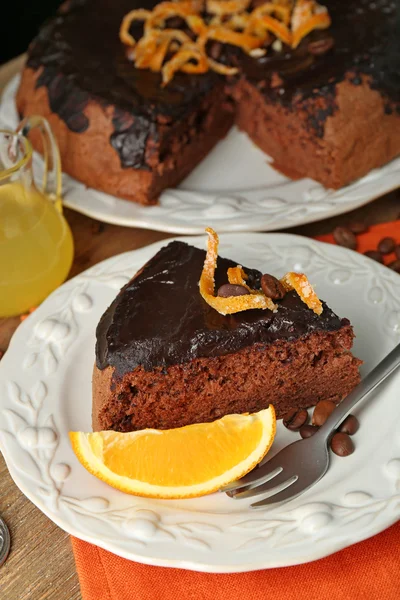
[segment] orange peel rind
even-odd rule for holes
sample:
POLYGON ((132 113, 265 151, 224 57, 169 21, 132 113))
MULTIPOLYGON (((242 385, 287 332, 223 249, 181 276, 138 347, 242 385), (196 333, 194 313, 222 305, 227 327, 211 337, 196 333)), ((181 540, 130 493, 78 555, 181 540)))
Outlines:
POLYGON ((242 267, 239 265, 236 267, 228 269, 228 280, 230 284, 240 285, 246 288, 250 294, 254 295, 263 296, 265 300, 268 309, 274 311, 277 309, 277 305, 273 303, 272 299, 268 297, 260 290, 255 290, 249 287, 246 282, 247 276, 242 267))
POLYGON ((210 67, 213 71, 222 75, 228 76, 232 76, 238 73, 238 69, 237 67, 233 67, 220 63, 209 57, 207 57, 207 61, 210 67))
POLYGON ((245 33, 229 29, 221 25, 220 27, 210 28, 207 32, 206 36, 202 36, 200 44, 204 44, 208 40, 213 40, 241 47, 244 51, 249 52, 254 49, 260 47, 261 38, 245 33))
POLYGON ((211 40, 217 42, 236 46, 254 58, 262 57, 267 51, 267 47, 274 44, 275 39, 295 49, 304 37, 315 29, 324 29, 330 26, 331 20, 327 9, 315 0, 270 0, 251 10, 249 0, 177 0, 158 3, 151 11, 144 9, 135 9, 126 14, 121 23, 119 34, 120 40, 127 48, 127 54, 137 68, 147 68, 162 73, 162 86, 167 85, 178 71, 195 74, 204 73, 210 69, 222 75, 228 76, 236 74, 239 70, 234 66, 222 64, 207 54, 207 42, 211 40), (144 21, 144 33, 138 42, 129 31, 133 21, 144 21), (180 17, 186 25, 186 31, 182 28, 172 29, 168 28, 168 20, 172 17, 180 17), (189 29, 189 35, 185 32, 189 29))
POLYGON ((220 16, 222 16, 240 13, 247 9, 250 4, 250 0, 207 0, 206 7, 208 13, 220 16))
POLYGON ((214 295, 215 291, 215 282, 214 277, 217 264, 219 240, 218 236, 213 229, 207 227, 206 231, 209 235, 206 256, 202 272, 199 283, 200 294, 207 303, 218 312, 223 315, 233 314, 239 312, 251 309, 268 309, 273 310, 277 307, 272 303, 271 299, 266 297, 262 292, 251 291, 245 283, 243 276, 243 271, 241 267, 234 268, 235 276, 239 275, 245 286, 251 293, 249 295, 230 297, 219 297, 214 295))
POLYGON ((295 290, 303 302, 318 315, 322 314, 323 310, 322 304, 305 274, 304 273, 288 272, 285 276, 280 279, 280 281, 287 291, 295 290))
POLYGON ((289 3, 282 4, 277 2, 266 2, 253 10, 251 14, 255 18, 266 15, 274 15, 280 19, 284 24, 288 26, 290 22, 291 14, 291 7, 289 3))
POLYGON ((182 45, 181 49, 176 53, 174 57, 165 64, 162 69, 163 86, 166 86, 171 80, 176 72, 180 70, 189 73, 205 73, 208 69, 207 57, 197 46, 188 43, 182 45), (195 64, 189 61, 196 60, 195 64))
POLYGON ((332 21, 326 8, 318 3, 314 0, 297 0, 294 6, 291 19, 292 40, 291 44, 293 48, 296 48, 304 37, 309 33, 315 29, 324 29, 329 27, 332 21))
POLYGON ((130 33, 129 35, 129 29, 134 21, 147 21, 151 14, 151 12, 145 9, 135 9, 126 14, 123 19, 120 27, 119 36, 122 43, 128 46, 135 46, 136 41, 130 33))

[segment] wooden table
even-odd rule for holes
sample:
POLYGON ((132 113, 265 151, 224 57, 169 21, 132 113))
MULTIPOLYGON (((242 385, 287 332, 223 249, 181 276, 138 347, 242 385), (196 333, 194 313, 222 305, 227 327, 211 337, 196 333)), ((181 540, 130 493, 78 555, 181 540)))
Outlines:
MULTIPOLYGON (((0 455, 0 513, 10 528, 12 539, 12 548, 9 558, 0 571, 0 600, 77 600, 81 598, 78 580, 68 535, 56 526, 22 495, 9 476, 4 460, 0 455)), ((75 259, 70 275, 72 277, 94 264, 118 253, 139 248, 156 241, 170 237, 166 234, 154 231, 135 229, 104 224, 69 210, 64 211, 73 233, 75 241, 75 259)), ((291 229, 291 232, 303 235, 313 236, 330 232, 336 225, 360 219, 370 224, 392 220, 400 214, 400 189, 371 203, 344 216, 328 219, 324 221, 291 229)), ((19 318, 0 319, 0 350, 5 351, 12 335, 19 323, 19 318)), ((24 58, 20 57, 0 68, 0 91, 6 83, 19 70, 24 58)))

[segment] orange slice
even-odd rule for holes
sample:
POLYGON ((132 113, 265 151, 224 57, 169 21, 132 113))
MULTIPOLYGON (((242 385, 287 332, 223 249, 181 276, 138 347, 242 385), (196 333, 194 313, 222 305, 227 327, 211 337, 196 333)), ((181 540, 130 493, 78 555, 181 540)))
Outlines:
POLYGON ((254 414, 229 415, 211 423, 196 424, 176 429, 164 430, 147 429, 130 433, 103 431, 94 433, 70 432, 71 444, 78 459, 88 471, 111 486, 127 493, 140 496, 160 498, 183 498, 196 497, 211 493, 246 474, 259 463, 271 447, 276 431, 275 411, 271 405, 266 409, 254 414))

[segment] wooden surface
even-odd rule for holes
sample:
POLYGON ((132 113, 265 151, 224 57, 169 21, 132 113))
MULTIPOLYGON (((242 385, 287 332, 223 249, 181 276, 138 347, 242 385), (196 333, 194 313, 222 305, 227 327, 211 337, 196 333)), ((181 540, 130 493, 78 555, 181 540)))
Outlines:
MULTIPOLYGON (((10 528, 12 540, 12 548, 8 560, 0 569, 0 600, 79 600, 81 596, 69 539, 68 535, 56 526, 22 495, 9 476, 4 460, 0 455, 0 513, 10 528)), ((102 224, 72 211, 66 210, 65 214, 71 227, 75 241, 75 258, 70 277, 74 276, 94 264, 116 254, 129 250, 135 249, 170 236, 157 232, 102 224)), ((400 215, 400 189, 363 207, 345 215, 308 225, 291 229, 289 232, 310 236, 328 233, 337 225, 356 220, 363 220, 370 224, 392 220, 400 215)), ((0 350, 5 351, 12 335, 19 323, 18 318, 0 320, 0 350)), ((0 68, 0 90, 9 79, 20 67, 24 57, 20 57, 0 68)))

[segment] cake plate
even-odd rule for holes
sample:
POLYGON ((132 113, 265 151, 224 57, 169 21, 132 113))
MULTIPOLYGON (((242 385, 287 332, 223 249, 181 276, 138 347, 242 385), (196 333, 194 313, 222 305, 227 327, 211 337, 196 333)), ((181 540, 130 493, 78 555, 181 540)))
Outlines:
MULTIPOLYGON (((400 404, 398 400, 400 373, 395 374, 355 411, 361 427, 354 437, 356 452, 345 459, 333 455, 328 474, 305 494, 282 506, 256 511, 249 510, 250 500, 237 501, 219 493, 197 499, 171 501, 141 498, 124 494, 95 478, 82 467, 73 453, 68 436, 70 430, 91 431, 91 378, 94 359, 95 329, 100 317, 123 285, 166 242, 162 242, 111 258, 91 268, 63 285, 19 326, 0 365, 0 445, 12 477, 24 494, 55 523, 71 534, 131 560, 149 564, 211 572, 239 572, 304 563, 323 557, 380 532, 398 519, 400 512, 400 404)), ((357 336, 353 352, 364 360, 363 373, 374 367, 400 340, 400 277, 393 271, 355 252, 293 235, 235 233, 221 236, 220 253, 248 266, 279 275, 292 269, 308 273, 321 298, 326 299, 334 311, 351 319, 357 336)), ((299 437, 279 424, 271 455, 299 437)), ((206 236, 184 240, 205 249, 206 236)))
MULTIPOLYGON (((182 234, 198 234, 204 231, 205 226, 210 226, 220 232, 251 231, 271 231, 296 226, 341 214, 359 207, 400 186, 400 157, 352 184, 336 191, 326 189, 320 184, 310 179, 290 180, 271 167, 269 158, 251 142, 249 138, 234 127, 229 133, 183 182, 177 188, 164 191, 157 206, 146 207, 89 188, 66 174, 63 175, 63 197, 66 206, 98 220, 114 224, 182 234)), ((15 129, 19 121, 15 103, 15 96, 20 76, 16 76, 5 89, 0 108, 0 127, 15 129)), ((36 166, 39 176, 42 160, 36 154, 36 166)))

